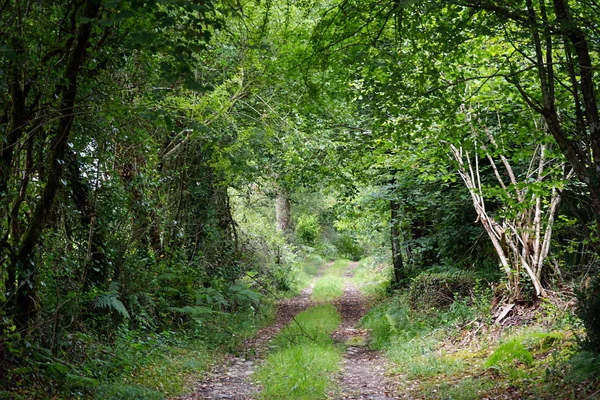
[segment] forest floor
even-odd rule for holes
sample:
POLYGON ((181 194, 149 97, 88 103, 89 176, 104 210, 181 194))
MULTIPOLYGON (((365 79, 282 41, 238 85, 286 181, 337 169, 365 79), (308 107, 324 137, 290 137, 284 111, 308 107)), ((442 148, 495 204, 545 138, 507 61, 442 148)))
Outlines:
MULTIPOLYGON (((344 282, 343 295, 332 301, 341 317, 341 323, 332 335, 334 342, 343 352, 339 371, 333 375, 334 386, 329 392, 328 399, 384 399, 395 398, 392 382, 385 376, 386 360, 381 354, 368 348, 368 330, 357 328, 357 324, 368 309, 369 302, 367 297, 362 295, 359 289, 352 279, 357 263, 351 261, 344 272, 344 282)), ((231 355, 205 375, 195 386, 194 392, 177 399, 184 400, 213 399, 233 399, 240 400, 261 398, 261 383, 256 380, 255 373, 265 362, 267 355, 278 348, 271 341, 286 325, 295 323, 295 316, 318 303, 310 298, 315 284, 322 274, 323 269, 298 296, 278 302, 277 318, 273 324, 258 331, 254 337, 246 341, 243 348, 236 356, 231 355)), ((324 269, 331 268, 333 263, 329 263, 324 269)))

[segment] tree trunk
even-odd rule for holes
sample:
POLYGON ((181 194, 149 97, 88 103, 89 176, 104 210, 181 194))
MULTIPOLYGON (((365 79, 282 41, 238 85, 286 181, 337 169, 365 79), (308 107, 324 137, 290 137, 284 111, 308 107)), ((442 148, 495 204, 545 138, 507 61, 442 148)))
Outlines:
POLYGON ((83 272, 83 290, 86 291, 95 286, 102 286, 107 283, 110 273, 108 261, 104 252, 104 241, 102 235, 96 225, 96 210, 90 198, 90 187, 82 180, 79 165, 79 161, 76 154, 71 151, 68 155, 69 160, 67 166, 67 172, 66 177, 70 184, 72 192, 73 202, 80 216, 80 220, 82 227, 88 231, 88 251, 87 260, 89 264, 83 272))
POLYGON ((289 234, 291 229, 291 209, 290 204, 289 195, 286 189, 279 187, 276 194, 275 202, 276 224, 276 231, 285 235, 289 234))
POLYGON ((402 280, 406 278, 402 254, 399 224, 398 225, 400 214, 400 203, 396 200, 390 200, 391 220, 391 226, 390 231, 391 235, 392 255, 394 278, 394 282, 395 286, 399 286, 401 284, 402 280))
MULTIPOLYGON (((63 173, 63 168, 68 142, 73 125, 75 106, 78 90, 78 76, 82 67, 92 31, 92 24, 88 22, 79 25, 74 41, 73 47, 69 49, 64 75, 64 84, 59 85, 57 91, 60 95, 61 101, 61 114, 58 120, 50 145, 51 150, 49 167, 43 179, 44 185, 35 208, 28 222, 27 230, 18 239, 16 251, 11 258, 11 268, 15 268, 17 282, 15 291, 12 297, 11 311, 19 332, 28 332, 32 319, 37 315, 36 286, 37 282, 35 278, 36 270, 33 260, 33 252, 48 221, 52 212, 55 197, 60 186, 63 173)), ((100 11, 100 2, 89 1, 86 5, 81 16, 91 21, 97 17, 100 11)))
MULTIPOLYGON (((575 53, 575 64, 579 73, 580 83, 578 88, 573 88, 574 102, 579 100, 577 90, 580 91, 583 102, 588 132, 586 137, 580 138, 586 146, 580 146, 579 149, 585 149, 586 157, 575 158, 566 156, 581 180, 585 182, 590 191, 591 201, 596 216, 595 220, 596 226, 600 232, 600 116, 597 104, 596 93, 596 87, 594 81, 594 67, 587 40, 584 32, 572 17, 568 0, 553 0, 556 19, 560 25, 564 35, 572 45, 575 53), (583 174, 579 171, 585 170, 576 163, 582 159, 589 161, 585 164, 589 165, 586 169, 587 174, 583 174), (590 164, 588 156, 591 151, 593 161, 590 164)), ((559 125, 554 127, 552 133, 557 142, 564 141, 568 136, 563 127, 559 125)), ((557 113, 553 110, 545 110, 544 116, 549 125, 560 124, 557 113)))

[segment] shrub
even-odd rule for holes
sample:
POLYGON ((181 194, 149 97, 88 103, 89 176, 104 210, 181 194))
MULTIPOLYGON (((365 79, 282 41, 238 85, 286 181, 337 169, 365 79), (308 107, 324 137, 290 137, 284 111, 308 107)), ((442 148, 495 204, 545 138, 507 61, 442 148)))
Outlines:
POLYGON ((600 355, 587 351, 583 351, 574 355, 569 362, 571 369, 567 376, 567 380, 580 383, 588 379, 600 376, 600 355))
POLYGON ((364 257, 364 250, 356 241, 351 235, 346 234, 342 234, 334 240, 334 245, 340 258, 348 258, 354 261, 358 261, 364 257))
POLYGON ((296 229, 296 235, 299 241, 304 244, 308 246, 315 246, 319 240, 321 232, 321 228, 319 224, 318 217, 314 215, 303 215, 298 218, 296 229))
POLYGON ((337 247, 334 244, 324 240, 323 242, 318 245, 316 249, 319 255, 325 259, 332 260, 336 259, 340 257, 337 247))
POLYGON ((423 273, 414 278, 409 289, 408 301, 412 309, 425 309, 441 307, 446 307, 453 303, 457 298, 464 297, 472 295, 476 280, 472 274, 461 272, 453 273, 423 273))
POLYGON ((597 275, 592 278, 588 278, 577 292, 578 305, 576 311, 577 315, 583 322, 586 329, 587 337, 584 343, 584 348, 600 355, 600 275, 597 275))

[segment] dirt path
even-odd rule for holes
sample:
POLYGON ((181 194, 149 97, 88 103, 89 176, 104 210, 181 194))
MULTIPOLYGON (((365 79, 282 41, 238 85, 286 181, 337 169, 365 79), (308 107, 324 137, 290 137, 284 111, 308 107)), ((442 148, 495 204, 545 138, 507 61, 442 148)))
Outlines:
POLYGON ((181 400, 219 399, 249 400, 253 399, 260 389, 252 380, 251 376, 259 363, 269 350, 269 341, 299 313, 312 304, 310 298, 315 280, 311 284, 303 290, 299 296, 278 303, 277 318, 273 324, 258 331, 254 337, 247 340, 242 353, 238 356, 228 355, 224 363, 218 366, 208 373, 204 380, 198 383, 195 391, 187 396, 177 398, 181 400))
POLYGON ((350 263, 349 268, 345 275, 346 279, 343 297, 336 302, 336 306, 342 317, 342 323, 334 335, 334 340, 346 344, 347 350, 343 357, 341 376, 337 379, 342 392, 338 399, 372 399, 376 400, 396 398, 391 381, 385 375, 385 361, 379 353, 368 348, 368 331, 355 328, 358 323, 367 310, 367 301, 350 279, 353 275, 353 270, 358 263, 350 263))
MULTIPOLYGON (((358 263, 351 263, 346 274, 344 294, 335 304, 342 317, 342 323, 333 335, 335 341, 346 345, 347 349, 342 362, 342 371, 336 379, 342 391, 335 399, 388 399, 395 398, 391 383, 384 377, 385 361, 378 353, 367 349, 368 331, 355 328, 367 309, 366 300, 351 280, 352 271, 358 263)), ((228 355, 225 362, 208 373, 204 380, 198 383, 195 392, 177 399, 182 400, 217 399, 251 400, 255 398, 261 388, 252 381, 251 376, 262 360, 271 349, 269 345, 271 339, 299 313, 312 305, 310 298, 315 281, 298 296, 279 303, 276 322, 270 326, 259 330, 255 336, 246 342, 243 353, 238 356, 228 355)))

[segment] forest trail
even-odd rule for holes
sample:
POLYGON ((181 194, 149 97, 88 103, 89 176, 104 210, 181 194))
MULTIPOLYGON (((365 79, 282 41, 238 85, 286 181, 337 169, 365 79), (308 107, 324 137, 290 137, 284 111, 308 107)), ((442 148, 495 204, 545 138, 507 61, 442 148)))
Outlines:
MULTIPOLYGON (((345 273, 345 283, 343 296, 334 303, 343 320, 333 335, 334 341, 346 347, 341 365, 341 372, 334 378, 340 390, 330 394, 329 398, 338 400, 347 399, 371 399, 375 400, 395 398, 392 382, 384 376, 385 368, 385 360, 379 353, 368 348, 368 330, 355 328, 367 309, 367 301, 351 279, 357 263, 351 262, 345 273)), ((181 400, 220 399, 247 400, 257 399, 261 387, 251 377, 271 350, 270 341, 299 313, 315 304, 310 297, 319 273, 308 287, 303 290, 299 296, 279 302, 277 316, 275 323, 258 331, 256 335, 245 343, 244 348, 238 356, 229 355, 223 363, 216 367, 201 381, 197 383, 195 391, 188 395, 176 399, 181 400)), ((326 268, 334 264, 329 262, 326 268)))
POLYGON ((358 262, 351 262, 345 274, 344 294, 335 304, 342 317, 342 323, 333 336, 335 341, 346 344, 346 351, 343 356, 341 376, 337 379, 342 392, 339 399, 371 399, 375 400, 395 398, 392 381, 384 375, 386 369, 385 365, 386 361, 379 352, 368 349, 368 330, 355 328, 367 311, 367 299, 361 294, 359 289, 351 279, 353 275, 353 270, 358 266, 358 262))
POLYGON ((301 292, 299 296, 279 302, 276 321, 272 324, 259 330, 255 336, 247 340, 242 351, 239 356, 227 355, 225 362, 213 369, 203 380, 198 383, 194 392, 178 399, 183 400, 218 399, 230 399, 241 400, 254 399, 261 389, 252 379, 252 375, 256 370, 257 365, 269 351, 269 342, 284 327, 291 322, 296 315, 312 305, 310 298, 315 279, 311 284, 301 292))

